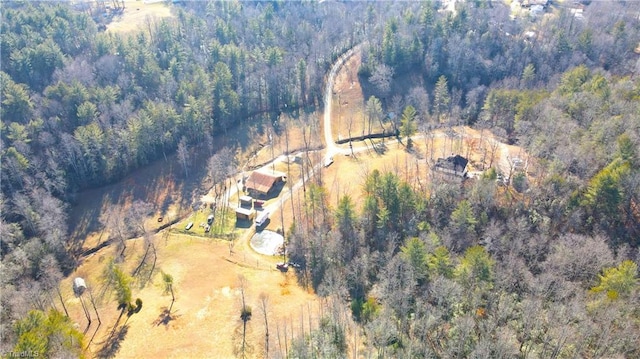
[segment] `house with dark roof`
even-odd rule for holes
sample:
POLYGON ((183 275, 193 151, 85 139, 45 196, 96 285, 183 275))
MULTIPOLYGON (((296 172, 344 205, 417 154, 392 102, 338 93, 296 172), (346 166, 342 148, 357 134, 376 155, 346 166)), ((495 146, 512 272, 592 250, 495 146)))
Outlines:
POLYGON ((445 158, 438 158, 433 168, 434 173, 444 174, 447 177, 458 179, 463 179, 467 177, 467 168, 468 160, 460 155, 456 155, 445 158))
POLYGON ((279 172, 275 171, 263 172, 258 171, 254 171, 245 182, 246 191, 255 197, 258 196, 266 196, 272 192, 276 184, 286 181, 286 174, 279 172))

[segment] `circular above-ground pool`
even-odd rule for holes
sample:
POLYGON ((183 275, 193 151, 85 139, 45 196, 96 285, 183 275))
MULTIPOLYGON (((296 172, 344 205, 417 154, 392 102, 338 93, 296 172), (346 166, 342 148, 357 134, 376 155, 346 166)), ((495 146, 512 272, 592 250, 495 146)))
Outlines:
POLYGON ((251 238, 250 243, 251 247, 257 252, 261 254, 268 255, 277 255, 281 254, 281 250, 284 244, 284 237, 278 233, 267 230, 262 231, 257 233, 251 238))

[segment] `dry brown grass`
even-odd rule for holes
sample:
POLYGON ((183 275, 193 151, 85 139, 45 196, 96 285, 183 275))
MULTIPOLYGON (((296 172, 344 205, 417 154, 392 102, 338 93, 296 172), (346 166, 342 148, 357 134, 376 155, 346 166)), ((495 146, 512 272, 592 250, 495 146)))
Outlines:
POLYGON ((112 22, 107 25, 107 31, 118 33, 127 33, 144 29, 160 19, 164 18, 168 18, 173 16, 169 7, 164 1, 155 3, 145 3, 145 1, 135 0, 125 0, 125 9, 122 14, 114 18, 112 22))
MULTIPOLYGON (((141 289, 133 283, 133 298, 142 298, 144 308, 128 320, 128 332, 117 354, 119 358, 163 357, 186 358, 229 358, 234 356, 234 349, 238 341, 240 321, 240 275, 246 279, 246 298, 253 311, 253 318, 248 322, 249 333, 247 339, 253 350, 249 357, 261 357, 264 335, 264 323, 259 307, 259 295, 265 292, 269 298, 268 312, 270 323, 272 351, 277 350, 276 326, 291 320, 295 331, 300 331, 299 316, 307 317, 307 305, 317 309, 317 298, 295 284, 294 272, 282 274, 269 264, 276 260, 265 257, 257 270, 247 265, 238 265, 228 261, 237 259, 242 262, 242 253, 229 255, 229 248, 226 242, 204 240, 188 236, 171 235, 166 239, 159 237, 155 240, 158 247, 158 270, 151 283, 141 289), (173 276, 176 299, 169 321, 164 317, 172 296, 163 293, 159 269, 173 276)), ((71 294, 71 280, 76 276, 84 277, 98 300, 98 309, 103 324, 88 349, 93 357, 100 349, 118 315, 115 299, 107 294, 102 297, 100 272, 113 254, 113 248, 107 248, 86 260, 73 275, 63 281, 61 285, 71 317, 83 330, 87 322, 79 300, 71 294)), ((137 258, 142 254, 142 243, 133 241, 127 252, 128 260, 124 267, 129 271, 135 266, 137 258)), ((94 322, 87 332, 88 339, 94 333, 97 322, 94 311, 90 309, 94 322)), ((84 303, 90 307, 89 300, 84 303)))
MULTIPOLYGON (((369 125, 366 116, 366 102, 368 99, 364 98, 363 91, 357 75, 357 70, 360 66, 361 62, 361 57, 360 53, 355 53, 346 63, 337 74, 332 97, 332 129, 334 140, 338 140, 348 138, 350 132, 352 137, 359 136, 369 133, 369 125)), ((384 130, 378 121, 371 124, 371 133, 378 133, 384 130)), ((390 125, 386 123, 387 130, 391 129, 390 125)))
POLYGON ((396 142, 386 144, 387 151, 383 156, 372 150, 358 153, 354 156, 334 156, 334 164, 324 170, 323 181, 329 194, 329 201, 332 206, 337 205, 339 198, 348 194, 358 207, 364 199, 363 186, 365 179, 372 171, 376 169, 382 173, 390 172, 395 174, 414 188, 419 189, 427 185, 429 173, 428 165, 421 155, 406 151, 403 145, 396 142))

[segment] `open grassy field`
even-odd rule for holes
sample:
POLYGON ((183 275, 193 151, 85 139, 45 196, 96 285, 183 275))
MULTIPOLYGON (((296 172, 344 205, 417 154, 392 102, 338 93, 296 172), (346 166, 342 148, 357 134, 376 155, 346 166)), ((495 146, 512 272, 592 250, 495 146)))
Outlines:
MULTIPOLYGON (((293 272, 282 274, 273 267, 281 258, 258 255, 249 248, 248 241, 253 229, 236 229, 231 222, 224 224, 238 235, 234 242, 222 241, 206 236, 199 224, 206 221, 207 210, 192 213, 170 231, 163 231, 154 238, 159 253, 154 274, 144 287, 139 279, 133 283, 133 297, 143 299, 143 310, 128 320, 126 333, 120 342, 106 341, 118 315, 114 295, 105 289, 100 276, 109 260, 115 256, 114 247, 108 247, 85 259, 76 272, 62 283, 63 292, 71 317, 83 328, 87 322, 80 301, 71 294, 71 280, 76 276, 85 277, 98 302, 98 310, 103 323, 89 348, 93 357, 108 353, 105 348, 115 344, 118 357, 127 358, 150 357, 199 358, 205 357, 228 358, 238 356, 238 348, 241 341, 240 290, 243 280, 247 300, 255 313, 248 325, 247 341, 250 352, 249 357, 264 357, 264 325, 258 310, 261 293, 268 295, 268 312, 271 333, 287 330, 301 333, 309 316, 317 324, 319 299, 313 294, 298 286, 293 272), (174 276, 176 300, 171 317, 167 317, 165 311, 170 303, 170 295, 163 294, 160 270, 174 276), (194 227, 187 233, 183 227, 189 221, 194 221, 194 227), (162 344, 150 346, 149 341, 162 344)), ((353 156, 335 156, 333 165, 322 169, 320 173, 328 193, 330 206, 334 207, 342 195, 349 194, 358 206, 362 200, 362 184, 367 174, 376 168, 382 172, 393 172, 416 188, 427 188, 430 177, 428 157, 430 141, 415 140, 413 151, 407 151, 401 143, 387 140, 384 154, 374 151, 372 147, 353 156)), ((300 217, 304 202, 302 187, 293 192, 293 202, 285 202, 280 211, 272 214, 271 221, 266 228, 273 230, 281 228, 287 230, 295 215, 300 217)), ((452 149, 458 152, 469 152, 471 159, 479 156, 478 147, 462 142, 452 144, 449 138, 435 136, 433 143, 435 157, 452 149)), ((136 267, 145 249, 141 239, 129 241, 124 267, 129 273, 136 267)), ((279 344, 272 333, 270 351, 282 350, 284 338, 279 344)), ((88 339, 94 334, 96 317, 87 332, 88 339)), ((142 278, 146 278, 148 266, 142 272, 142 278)), ((519 148, 508 148, 516 154, 519 148)), ((283 171, 281 163, 275 169, 283 171)), ((285 186, 283 192, 290 190, 285 186)))
MULTIPOLYGON (((126 321, 127 329, 121 341, 111 342, 106 341, 119 313, 116 307, 115 295, 104 288, 100 275, 105 265, 114 254, 112 248, 107 248, 85 261, 74 274, 61 284, 69 313, 74 321, 79 323, 81 331, 85 328, 87 321, 79 299, 74 297, 71 290, 71 281, 76 275, 85 278, 96 300, 98 312, 102 323, 89 347, 90 356, 106 357, 112 344, 119 358, 165 357, 170 358, 230 358, 236 355, 241 338, 240 301, 240 290, 243 280, 246 301, 253 308, 253 318, 248 322, 247 341, 250 357, 262 357, 264 348, 264 318, 260 308, 260 295, 267 295, 267 313, 270 327, 272 351, 279 350, 279 344, 284 348, 284 329, 286 325, 289 337, 292 329, 297 333, 301 332, 300 317, 307 318, 310 312, 313 321, 317 320, 317 298, 295 284, 294 272, 282 273, 269 264, 276 259, 265 258, 255 266, 237 264, 232 261, 251 262, 242 254, 230 253, 227 242, 172 234, 166 237, 157 235, 155 242, 158 249, 158 259, 155 273, 150 281, 141 289, 139 280, 132 283, 133 297, 143 299, 143 309, 126 321), (176 300, 169 319, 163 314, 171 302, 171 295, 163 292, 160 270, 173 275, 176 300), (280 330, 280 344, 276 334, 280 330)), ((139 241, 131 241, 127 253, 128 261, 122 266, 128 271, 132 270, 143 252, 143 244, 139 241)), ((87 330, 87 340, 96 330, 97 320, 86 293, 84 301, 93 319, 93 323, 87 330)))
POLYGON ((147 28, 159 19, 173 17, 170 8, 165 1, 126 0, 125 1, 125 8, 122 13, 114 17, 112 21, 107 26, 107 31, 118 33, 125 33, 147 28))

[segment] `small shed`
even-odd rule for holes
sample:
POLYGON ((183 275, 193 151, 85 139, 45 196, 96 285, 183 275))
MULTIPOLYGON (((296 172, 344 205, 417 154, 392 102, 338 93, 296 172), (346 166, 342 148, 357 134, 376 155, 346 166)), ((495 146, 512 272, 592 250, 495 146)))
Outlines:
POLYGON ((253 203, 253 198, 250 196, 245 195, 239 197, 241 207, 252 207, 253 203))
POLYGON ((81 296, 87 288, 84 279, 80 277, 76 277, 73 282, 73 290, 75 295, 77 296, 81 296))
POLYGON ((236 212, 236 216, 237 220, 241 220, 252 221, 255 216, 255 212, 254 210, 250 208, 238 207, 235 212, 236 212))

